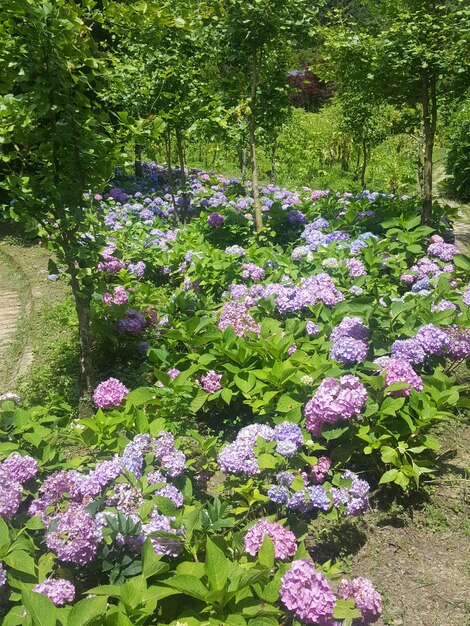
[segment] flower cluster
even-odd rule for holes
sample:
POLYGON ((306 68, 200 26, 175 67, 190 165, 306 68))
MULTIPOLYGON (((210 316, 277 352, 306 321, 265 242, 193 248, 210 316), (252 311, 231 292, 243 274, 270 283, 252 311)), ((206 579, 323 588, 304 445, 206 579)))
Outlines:
POLYGON ((345 512, 346 516, 357 516, 361 515, 367 511, 369 506, 369 499, 370 485, 364 480, 360 479, 356 474, 347 469, 342 476, 343 480, 351 481, 350 486, 340 487, 332 487, 330 491, 333 498, 333 506, 338 509, 342 505, 346 507, 345 512))
POLYGON ((211 394, 221 389, 221 382, 222 374, 217 374, 214 370, 210 370, 209 372, 201 377, 200 381, 202 385, 205 392, 211 394))
POLYGON ((47 596, 56 606, 62 606, 73 601, 75 597, 75 588, 72 583, 65 579, 58 579, 46 578, 43 582, 36 585, 33 589, 34 592, 47 596))
POLYGON ((336 422, 338 420, 347 420, 354 416, 359 415, 363 408, 367 399, 367 393, 364 387, 360 381, 356 376, 346 375, 339 379, 331 378, 325 378, 320 385, 315 394, 304 407, 304 414, 306 418, 306 424, 307 428, 315 436, 320 436, 324 424, 336 422))
POLYGON ((223 215, 217 212, 214 212, 207 216, 207 224, 213 228, 219 228, 224 224, 225 218, 223 215))
POLYGON ((367 579, 359 577, 351 580, 342 580, 338 588, 338 593, 339 597, 346 600, 350 598, 354 599, 355 604, 361 615, 363 624, 370 624, 376 622, 379 618, 382 612, 382 607, 381 596, 375 589, 371 581, 367 579))
POLYGON ((398 383, 402 383, 407 384, 405 388, 397 390, 391 392, 391 395, 400 396, 409 396, 412 388, 421 393, 423 387, 423 383, 421 378, 414 370, 411 364, 407 361, 396 358, 392 358, 387 361, 384 368, 386 387, 398 383))
POLYGON ((27 456, 23 456, 15 451, 0 464, 0 518, 9 519, 17 513, 21 503, 23 491, 22 485, 35 476, 38 470, 38 463, 34 458, 27 456))
POLYGON ((284 605, 294 614, 295 618, 306 624, 319 625, 328 625, 328 620, 332 620, 334 607, 337 602, 329 583, 325 576, 316 569, 314 563, 308 559, 303 558, 294 561, 281 581, 280 598, 284 605))
POLYGON ((246 279, 250 278, 253 280, 261 280, 265 275, 265 270, 262 268, 252 263, 247 263, 242 266, 242 277, 246 279))
POLYGON ((102 409, 108 409, 120 406, 122 402, 129 392, 129 389, 122 384, 118 379, 111 377, 98 385, 95 389, 93 395, 93 401, 96 406, 102 409))
POLYGON ((296 535, 279 524, 264 519, 258 521, 249 529, 244 538, 245 551, 252 556, 256 556, 263 545, 264 537, 267 536, 273 541, 276 558, 285 559, 290 556, 294 556, 297 550, 296 535))
POLYGON ((225 331, 229 327, 233 328, 237 336, 243 337, 249 332, 260 334, 260 327, 249 313, 245 304, 237 301, 229 301, 224 304, 219 319, 218 326, 221 331, 225 331))

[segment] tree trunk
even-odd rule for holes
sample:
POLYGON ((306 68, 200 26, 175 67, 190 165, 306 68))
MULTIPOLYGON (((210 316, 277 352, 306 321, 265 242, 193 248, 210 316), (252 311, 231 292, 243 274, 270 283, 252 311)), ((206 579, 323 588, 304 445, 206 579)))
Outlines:
POLYGON ((241 171, 242 183, 244 184, 246 181, 247 159, 247 143, 245 139, 244 139, 242 152, 241 167, 241 171))
POLYGON ((187 183, 185 167, 185 163, 182 134, 180 129, 176 129, 176 134, 177 148, 178 154, 180 171, 180 175, 182 194, 183 207, 182 216, 182 221, 185 222, 188 216, 189 204, 189 198, 187 192, 187 183))
POLYGON ((423 192, 423 212, 422 216, 424 224, 430 225, 432 217, 432 207, 433 199, 432 194, 433 172, 433 152, 437 121, 437 112, 436 81, 435 76, 426 76, 423 80, 422 108, 423 118, 424 140, 423 192))
POLYGON ((276 156, 276 142, 274 141, 272 146, 271 153, 271 160, 270 179, 270 183, 273 184, 275 183, 275 176, 276 156))
POLYGON ((367 143, 365 138, 363 138, 362 147, 362 157, 361 178, 361 184, 363 191, 366 187, 365 180, 366 169, 367 165, 367 143))
POLYGON ((173 176, 172 168, 171 151, 171 130, 172 129, 168 128, 165 139, 166 157, 167 162, 168 180, 170 189, 170 193, 172 200, 173 207, 175 212, 175 217, 178 218, 177 204, 176 204, 174 183, 173 176))
POLYGON ((139 179, 143 178, 142 155, 142 146, 136 142, 135 147, 135 152, 134 171, 136 178, 140 178, 139 179))
POLYGON ((257 52, 253 52, 252 67, 251 105, 251 113, 249 125, 249 139, 251 155, 252 177, 252 191, 254 206, 256 229, 257 233, 261 231, 263 227, 262 213, 259 195, 259 186, 258 173, 255 130, 256 132, 256 100, 258 81, 258 71, 259 73, 257 52))
POLYGON ((341 153, 341 169, 346 172, 349 171, 349 148, 348 144, 347 139, 343 139, 341 153))
POLYGON ((93 372, 92 343, 91 339, 90 308, 91 296, 85 295, 80 286, 80 282, 78 278, 78 268, 75 261, 71 256, 71 252, 65 249, 67 268, 70 278, 70 283, 77 313, 80 356, 79 364, 80 374, 80 386, 81 394, 79 406, 79 414, 83 416, 92 412, 93 372))

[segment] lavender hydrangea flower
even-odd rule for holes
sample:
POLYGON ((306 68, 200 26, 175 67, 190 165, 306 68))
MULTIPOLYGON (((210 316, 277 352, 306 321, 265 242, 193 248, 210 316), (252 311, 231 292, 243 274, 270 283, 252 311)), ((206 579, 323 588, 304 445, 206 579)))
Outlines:
POLYGON ((323 483, 332 465, 332 461, 328 456, 320 456, 316 465, 311 467, 310 476, 313 482, 319 484, 323 483))
POLYGON ((13 452, 0 464, 0 468, 11 476, 12 480, 21 484, 26 482, 35 476, 36 476, 38 469, 38 462, 33 457, 20 455, 18 452, 13 452))
POLYGON ((368 352, 368 345, 363 341, 354 339, 351 337, 341 337, 330 347, 330 355, 332 359, 344 364, 349 364, 357 362, 361 362, 365 360, 368 352))
POLYGON ((268 490, 268 495, 271 501, 277 504, 287 504, 289 497, 289 493, 288 489, 284 486, 278 486, 272 485, 268 490))
POLYGON ((358 259, 353 257, 346 261, 346 265, 350 277, 355 278, 363 276, 367 274, 364 264, 358 259))
POLYGON ((421 392, 423 388, 423 383, 421 378, 413 369, 412 365, 407 361, 395 358, 392 358, 386 365, 384 370, 385 374, 385 382, 387 386, 389 386, 395 383, 406 383, 407 387, 403 389, 391 392, 391 395, 400 396, 409 396, 413 387, 416 391, 421 392))
POLYGON ((7 582, 6 571, 5 573, 4 567, 2 562, 0 562, 0 587, 4 586, 7 582))
POLYGON ((261 280, 265 275, 265 271, 263 268, 256 265, 252 263, 247 263, 242 266, 242 277, 246 279, 250 278, 253 280, 261 280))
POLYGON ((330 335, 329 339, 331 342, 335 342, 344 337, 349 337, 357 340, 364 341, 369 337, 369 329, 367 328, 359 317, 345 317, 341 322, 341 323, 334 327, 330 335))
POLYGON ((118 379, 111 377, 97 386, 93 394, 93 400, 96 406, 102 409, 108 409, 120 406, 122 402, 129 392, 129 389, 122 384, 118 379))
POLYGON ((220 390, 222 387, 220 382, 223 374, 218 374, 213 370, 211 370, 201 377, 200 381, 202 385, 205 392, 209 394, 215 393, 215 392, 220 390))
POLYGON ((295 618, 306 624, 318 625, 333 617, 333 610, 336 603, 336 599, 329 583, 325 576, 317 571, 313 562, 305 558, 295 560, 281 581, 280 598, 284 605, 294 614, 295 618))
POLYGON ((320 331, 319 327, 315 323, 311 321, 307 321, 306 326, 306 331, 308 335, 314 335, 319 333, 320 331))
POLYGON ((338 588, 338 595, 343 599, 353 598, 357 608, 361 614, 363 624, 370 624, 376 622, 379 618, 382 612, 381 596, 375 589, 371 581, 367 579, 359 577, 349 581, 343 579, 338 588))
POLYGON ((393 357, 407 361, 413 364, 418 364, 423 363, 426 357, 426 353, 421 344, 414 337, 409 339, 401 340, 397 340, 392 344, 391 351, 393 357))
POLYGON ((38 583, 33 589, 34 592, 47 596, 56 606, 62 606, 73 601, 75 597, 75 588, 73 584, 67 580, 63 579, 58 579, 46 578, 43 583, 38 583))
POLYGON ((277 442, 276 451, 284 456, 289 457, 294 455, 303 443, 303 437, 301 429, 296 424, 289 422, 283 422, 274 427, 273 433, 273 439, 277 442))
POLYGON ((450 346, 450 339, 444 330, 433 324, 428 324, 421 327, 415 337, 415 341, 420 345, 427 354, 434 355, 442 355, 446 353, 450 346))
POLYGON ((20 483, 16 481, 14 475, 2 467, 0 467, 0 517, 2 518, 9 519, 16 514, 20 506, 22 498, 22 487, 20 483))
POLYGON ((347 375, 339 379, 331 378, 325 378, 320 385, 312 399, 305 405, 304 410, 307 429, 311 431, 314 436, 320 436, 323 425, 327 423, 333 423, 338 420, 347 420, 361 412, 365 404, 367 397, 367 392, 357 376, 347 375))
POLYGON ((345 515, 350 516, 358 516, 363 514, 368 510, 369 504, 369 497, 370 487, 367 481, 361 479, 353 472, 347 470, 342 474, 342 479, 346 479, 351 480, 351 487, 331 488, 330 492, 333 499, 333 505, 336 509, 341 505, 346 505, 345 515))
POLYGON ((221 331, 225 331, 227 328, 232 327, 238 337, 244 337, 248 332, 252 332, 256 334, 260 334, 260 325, 256 323, 252 316, 249 314, 245 304, 235 301, 228 301, 223 306, 221 314, 219 319, 218 326, 221 331))
POLYGON ((217 212, 212 212, 207 218, 207 224, 213 228, 219 228, 224 224, 225 218, 223 215, 217 212))
POLYGON ((137 278, 141 278, 144 274, 146 269, 146 265, 144 261, 139 261, 135 263, 131 263, 127 266, 127 270, 131 273, 137 278))
POLYGON ((290 556, 294 556, 297 550, 296 535, 279 524, 265 520, 259 520, 249 529, 245 535, 244 540, 245 551, 252 556, 256 556, 263 545, 264 537, 267 536, 273 541, 276 558, 285 559, 290 556))
POLYGON ((151 542, 156 554, 161 554, 175 557, 181 554, 184 546, 182 541, 183 535, 183 529, 177 530, 172 528, 171 523, 174 519, 163 515, 155 515, 149 523, 142 525, 142 530, 145 537, 150 537, 151 542), (169 533, 174 534, 174 538, 158 536, 159 532, 169 533))
POLYGON ((179 375, 182 372, 176 368, 169 368, 167 372, 168 376, 174 381, 179 375))
POLYGON ((296 209, 291 209, 293 210, 290 210, 287 216, 289 223, 293 225, 298 224, 302 225, 306 223, 306 218, 305 214, 301 211, 296 209))
POLYGON ((102 538, 101 531, 95 522, 80 504, 71 503, 66 511, 57 515, 53 519, 54 524, 52 528, 48 530, 46 537, 46 545, 51 551, 55 552, 59 559, 80 565, 84 565, 91 561, 95 556, 102 538))
POLYGON ((246 254, 246 250, 240 246, 236 245, 232 245, 234 246, 229 246, 225 249, 225 253, 229 255, 238 256, 245 256, 246 254))
POLYGON ((175 507, 179 508, 183 506, 184 498, 182 493, 173 485, 166 485, 160 489, 155 492, 155 495, 158 496, 164 497, 172 501, 175 507))

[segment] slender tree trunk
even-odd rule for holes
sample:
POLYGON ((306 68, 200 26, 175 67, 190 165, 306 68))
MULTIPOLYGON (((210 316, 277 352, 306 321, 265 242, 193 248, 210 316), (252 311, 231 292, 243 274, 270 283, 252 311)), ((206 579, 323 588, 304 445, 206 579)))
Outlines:
POLYGON ((361 178, 361 184, 363 191, 366 187, 365 180, 366 169, 367 165, 367 143, 365 138, 363 138, 362 147, 362 157, 361 178))
POLYGON ((187 183, 185 167, 185 162, 183 144, 183 139, 182 134, 180 129, 176 129, 176 135, 177 147, 179 162, 183 204, 182 221, 185 222, 187 218, 188 214, 189 204, 189 198, 187 192, 187 183))
POLYGON ((135 147, 135 152, 134 171, 136 178, 140 178, 139 179, 143 177, 142 156, 142 146, 136 142, 135 147))
POLYGON ((212 162, 212 166, 213 168, 215 167, 218 154, 218 145, 216 145, 214 150, 212 162))
POLYGON ((71 287, 78 319, 78 329, 80 356, 79 364, 80 376, 80 384, 81 396, 80 400, 79 411, 82 416, 91 412, 92 403, 93 381, 93 365, 90 314, 90 310, 91 296, 83 294, 78 276, 78 267, 69 250, 64 245, 64 251, 66 256, 67 270, 69 274, 71 287))
POLYGON ((166 157, 167 162, 168 180, 170 189, 170 193, 175 214, 176 218, 178 218, 178 213, 175 195, 175 190, 173 176, 172 168, 171 149, 171 129, 168 127, 165 139, 166 157))
POLYGON ((346 139, 343 139, 341 153, 341 170, 347 172, 349 169, 349 147, 346 139))
POLYGON ((274 141, 272 146, 271 153, 271 160, 270 179, 270 183, 273 184, 275 183, 276 165, 276 141, 274 141))
POLYGON ((252 66, 251 107, 251 113, 249 125, 249 139, 251 154, 252 178, 252 191, 254 206, 256 229, 257 232, 261 231, 263 227, 262 213, 259 195, 259 185, 257 159, 256 136, 256 99, 258 83, 258 71, 259 73, 257 50, 253 52, 252 66))
POLYGON ((424 224, 430 225, 432 217, 432 207, 433 199, 432 194, 433 172, 433 153, 437 121, 437 112, 436 81, 435 76, 426 76, 423 80, 422 109, 423 117, 424 141, 424 157, 423 180, 423 216, 422 214, 424 224))
POLYGON ((244 138, 243 145, 242 153, 241 166, 241 173, 243 185, 246 181, 247 163, 247 143, 245 139, 244 138))

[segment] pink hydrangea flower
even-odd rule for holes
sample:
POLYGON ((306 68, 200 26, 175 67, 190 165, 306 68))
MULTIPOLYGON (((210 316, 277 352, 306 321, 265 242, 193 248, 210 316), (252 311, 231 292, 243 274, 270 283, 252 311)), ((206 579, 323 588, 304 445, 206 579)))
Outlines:
POLYGON ((246 534, 244 539, 245 551, 252 556, 256 556, 261 548, 266 535, 270 537, 274 545, 276 558, 285 559, 296 554, 297 548, 296 536, 290 531, 279 524, 265 520, 260 520, 251 527, 246 534))
POLYGON ((129 392, 129 389, 122 384, 118 379, 111 377, 98 385, 94 391, 93 396, 93 401, 95 405, 102 409, 109 409, 120 405, 129 392))
POLYGON ((214 370, 210 370, 208 373, 201 377, 200 381, 202 385, 205 392, 210 394, 215 392, 221 389, 221 382, 222 374, 217 374, 214 370))

